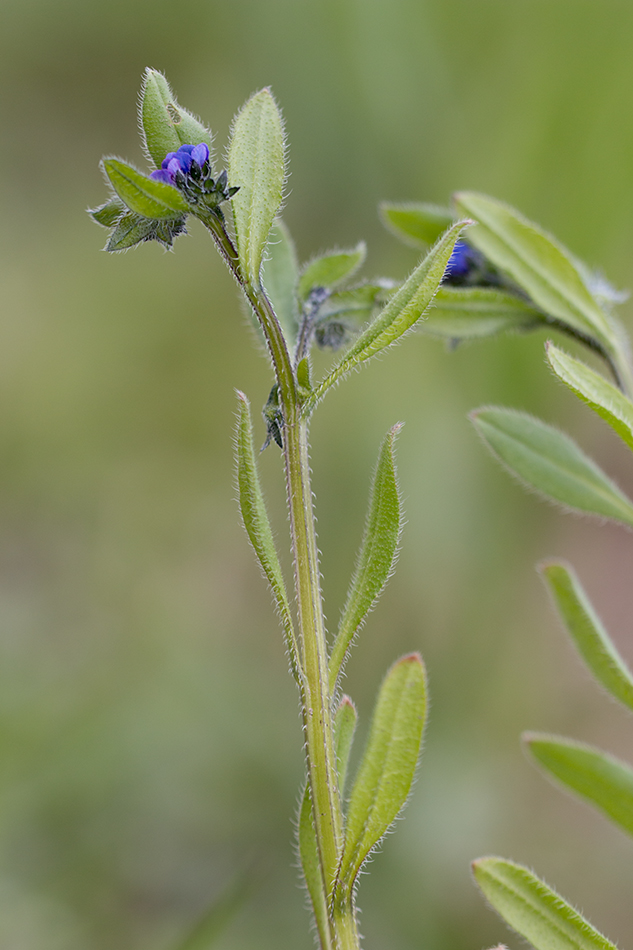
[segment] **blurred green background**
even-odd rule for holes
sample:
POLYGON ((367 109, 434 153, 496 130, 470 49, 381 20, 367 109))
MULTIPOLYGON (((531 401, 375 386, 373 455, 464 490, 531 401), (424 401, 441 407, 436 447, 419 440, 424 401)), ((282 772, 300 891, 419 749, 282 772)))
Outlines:
MULTIPOLYGON (((83 211, 105 199, 97 160, 108 152, 142 163, 136 128, 136 96, 145 65, 165 70, 181 101, 215 128, 222 149, 232 114, 253 90, 270 83, 286 115, 291 175, 285 216, 304 259, 319 250, 369 240, 368 274, 405 275, 416 255, 382 231, 375 212, 379 199, 445 201, 456 187, 482 190, 513 203, 624 287, 633 285, 633 6, 629 0, 167 0, 2 0, 0 5, 1 149, 0 487, 0 947, 11 950, 167 950, 243 868, 252 869, 249 896, 216 945, 224 950, 312 947, 293 851, 293 817, 303 770, 296 696, 269 597, 237 519, 231 453, 235 385, 261 406, 271 385, 268 367, 254 346, 230 278, 197 224, 169 255, 152 245, 118 257, 100 253, 106 236, 83 211)), ((631 725, 595 688, 566 643, 532 565, 550 553, 572 558, 625 655, 631 660, 631 539, 622 531, 565 517, 523 493, 486 457, 466 419, 467 410, 488 401, 519 406, 565 426, 631 491, 633 476, 617 441, 550 378, 542 359, 542 335, 480 343, 449 353, 438 342, 416 335, 329 396, 313 424, 313 462, 327 615, 338 617, 361 532, 369 478, 383 433, 397 420, 407 421, 398 446, 407 522, 399 568, 349 663, 347 685, 366 725, 382 672, 401 653, 420 649, 429 666, 433 713, 417 787, 405 819, 360 884, 361 926, 368 950, 471 950, 512 938, 480 899, 469 879, 469 859, 491 851, 533 865, 616 940, 630 932, 631 846, 603 820, 548 785, 523 758, 517 737, 523 727, 574 735, 627 756, 631 725)), ((279 453, 273 446, 262 457, 262 473, 284 555, 288 549, 279 453)))

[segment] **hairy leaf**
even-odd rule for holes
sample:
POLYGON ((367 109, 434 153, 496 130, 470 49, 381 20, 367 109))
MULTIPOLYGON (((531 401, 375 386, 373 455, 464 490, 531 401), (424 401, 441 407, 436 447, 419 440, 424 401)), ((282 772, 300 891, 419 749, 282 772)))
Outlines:
POLYGON ((207 144, 211 156, 213 143, 212 133, 197 119, 178 104, 164 75, 148 67, 145 72, 141 90, 139 112, 140 125, 147 152, 158 168, 168 152, 177 151, 182 144, 207 144))
POLYGON ((116 159, 111 158, 103 160, 103 168, 112 186, 119 197, 131 211, 146 218, 159 220, 176 218, 190 211, 189 205, 174 186, 151 179, 131 166, 116 159))
POLYGON ((515 931, 522 936, 537 950, 616 950, 615 946, 561 897, 525 867, 500 858, 488 857, 473 862, 473 871, 475 879, 488 901, 515 931))
POLYGON ((440 287, 429 309, 425 320, 420 322, 419 329, 423 333, 450 339, 464 339, 484 337, 507 331, 525 331, 539 326, 544 320, 543 314, 518 296, 492 288, 474 287, 454 287, 446 285, 440 287))
POLYGON ((459 213, 474 218, 478 225, 469 232, 468 240, 498 268, 519 285, 545 314, 583 336, 597 340, 609 349, 613 348, 615 340, 614 331, 605 312, 589 288, 572 254, 554 238, 507 205, 483 195, 470 192, 460 192, 455 197, 455 204, 459 213))
POLYGON ((269 89, 263 89, 248 100, 237 115, 234 121, 228 156, 229 180, 231 185, 240 189, 232 200, 232 205, 240 264, 245 279, 254 286, 259 286, 262 259, 272 225, 282 203, 285 174, 283 122, 275 101, 269 89))
POLYGON ((595 806, 633 836, 633 770, 630 766, 595 748, 563 738, 534 733, 526 733, 522 738, 537 763, 562 784, 595 806))
POLYGON ((396 342, 415 324, 426 310, 438 288, 455 244, 463 230, 470 222, 462 221, 452 227, 436 244, 404 283, 390 299, 382 311, 358 338, 336 366, 316 388, 305 404, 304 413, 308 415, 327 391, 355 367, 368 360, 396 342))
POLYGON ((628 526, 633 526, 633 504, 593 461, 587 457, 570 437, 534 417, 512 410, 495 407, 479 409, 470 415, 478 432, 493 454, 521 481, 547 498, 575 510, 618 521, 628 526))
POLYGON ((299 280, 298 291, 300 299, 304 300, 314 287, 332 288, 353 275, 364 262, 366 255, 366 246, 364 242, 360 242, 354 249, 339 251, 332 251, 315 258, 304 267, 299 280))
POLYGON ((339 704, 334 721, 334 736, 337 761, 340 794, 343 798, 350 755, 354 735, 357 723, 357 712, 354 704, 349 696, 343 695, 339 704))
POLYGON ((295 246, 289 231, 282 219, 276 219, 271 228, 267 248, 267 256, 263 264, 262 275, 262 282, 281 326, 290 352, 294 349, 299 324, 297 293, 298 265, 295 246))
POLYGON ((351 791, 346 824, 345 844, 338 877, 339 895, 349 894, 362 864, 392 824, 405 803, 410 791, 420 751, 426 715, 426 678, 424 666, 418 653, 398 660, 389 671, 381 687, 373 716, 367 745, 351 791))
POLYGON ((401 527, 401 507, 395 465, 395 440, 402 426, 398 423, 388 433, 383 443, 371 488, 365 531, 336 639, 331 652, 329 667, 330 691, 334 692, 338 678, 349 651, 353 638, 382 591, 393 569, 401 527))
POLYGON ((588 405, 609 424, 626 443, 633 450, 633 402, 614 386, 580 360, 574 358, 548 341, 546 348, 548 361, 556 374, 584 402, 588 405))
POLYGON ((454 223, 456 217, 451 210, 433 204, 423 203, 398 203, 382 202, 379 206, 380 215, 384 224, 394 235, 407 244, 418 249, 425 249, 430 245, 434 244, 444 231, 454 223))
POLYGON ((119 198, 112 198, 107 202, 95 209, 89 209, 88 212, 95 221, 104 227, 110 228, 115 226, 122 213, 126 212, 126 207, 119 198))
POLYGON ((238 492, 241 512, 244 525, 263 572, 269 583, 279 612, 294 673, 298 677, 301 665, 289 603, 259 480, 253 444, 252 427, 249 402, 246 396, 238 390, 238 421, 236 437, 236 459, 238 492))
POLYGON ((597 681, 615 698, 633 711, 633 676, 624 662, 588 599, 573 569, 564 563, 546 562, 539 566, 539 570, 550 591, 562 619, 580 654, 597 681))

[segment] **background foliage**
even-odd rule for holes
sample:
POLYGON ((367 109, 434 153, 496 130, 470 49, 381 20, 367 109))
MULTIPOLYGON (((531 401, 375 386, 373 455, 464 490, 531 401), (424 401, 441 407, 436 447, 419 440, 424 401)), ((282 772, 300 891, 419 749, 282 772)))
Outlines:
MULTIPOLYGON (((221 939, 227 950, 311 945, 293 861, 291 818, 303 769, 295 694, 268 596, 237 518, 231 456, 235 385, 246 390, 256 409, 271 386, 266 364, 254 350, 230 280, 200 227, 169 256, 153 245, 119 258, 97 252, 103 238, 82 210, 103 200, 97 159, 110 152, 140 163, 134 100, 145 65, 165 69, 181 101, 206 118, 223 145, 231 116, 252 90, 270 83, 284 110, 290 140, 291 190, 285 215, 304 259, 330 246, 370 242, 365 274, 406 274, 416 258, 381 229, 374 209, 379 199, 444 201, 455 188, 477 189, 509 200, 622 286, 633 286, 633 124, 633 8, 624 0, 389 0, 154 1, 4 0, 0 8, 1 164, 0 490, 0 944, 21 950, 167 948, 242 867, 253 867, 249 900, 221 939)), ((478 853, 499 852, 536 867, 616 940, 627 932, 630 847, 603 819, 549 787, 521 756, 517 734, 524 728, 574 735, 626 757, 625 722, 589 682, 555 621, 532 564, 547 553, 570 557, 629 663, 631 540, 622 530, 566 519, 518 490, 483 452, 465 416, 468 409, 489 401, 517 407, 563 425, 631 493, 625 449, 553 380, 542 359, 543 334, 471 345, 448 354, 439 343, 418 336, 330 397, 313 422, 313 455, 327 612, 338 617, 360 536, 372 466, 386 429, 406 420, 398 450, 407 517, 400 567, 347 670, 365 726, 379 678, 395 654, 421 650, 429 667, 432 712, 423 764, 404 833, 391 837, 362 886, 366 947, 468 949, 497 941, 504 928, 482 904, 469 879, 468 861, 478 853)), ((273 447, 261 458, 270 509, 284 528, 279 455, 273 447)))

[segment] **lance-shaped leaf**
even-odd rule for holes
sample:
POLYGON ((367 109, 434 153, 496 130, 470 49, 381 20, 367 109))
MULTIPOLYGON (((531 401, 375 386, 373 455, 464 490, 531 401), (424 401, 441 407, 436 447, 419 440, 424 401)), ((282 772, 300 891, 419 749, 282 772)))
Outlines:
POLYGON ((285 178, 285 149, 283 125, 280 113, 269 89, 263 89, 248 100, 235 118, 228 155, 229 183, 240 189, 231 201, 234 219, 240 264, 245 279, 255 286, 259 285, 262 260, 271 227, 281 205, 285 178))
POLYGON ((298 291, 300 299, 305 300, 311 290, 316 287, 332 288, 353 275, 364 262, 366 255, 366 246, 364 242, 360 242, 356 247, 350 250, 332 251, 315 258, 304 267, 299 280, 298 291))
POLYGON ((455 204, 458 211, 475 219, 478 225, 470 230, 468 240, 498 268, 519 285, 546 315, 584 337, 590 337, 612 351, 616 336, 606 314, 588 287, 571 253, 550 235, 507 205, 483 195, 462 191, 455 196, 455 204))
POLYGON ((159 220, 176 218, 190 211, 189 205, 174 186, 151 179, 131 166, 117 159, 111 158, 103 160, 103 168, 112 186, 119 197, 131 211, 147 218, 159 220))
POLYGON ((572 389, 580 399, 588 405, 609 424, 626 443, 633 450, 633 403, 617 388, 581 361, 574 358, 548 341, 546 348, 548 360, 556 375, 572 389))
POLYGON ((429 305, 443 277, 455 244, 463 230, 471 222, 461 221, 452 227, 435 245, 400 288, 396 292, 373 322, 369 325, 330 373, 316 388, 304 405, 304 414, 308 415, 325 393, 329 389, 354 368, 395 343, 418 321, 429 305))
POLYGON ((544 316, 527 302, 515 295, 492 288, 474 287, 456 287, 442 285, 433 300, 426 317, 418 326, 421 332, 447 339, 468 339, 484 337, 507 331, 527 331, 544 323, 544 316))
POLYGON ((289 350, 293 350, 296 340, 298 325, 298 305, 297 298, 298 264, 294 243, 288 229, 280 218, 273 223, 270 233, 262 273, 262 282, 275 311, 285 336, 289 350))
POLYGON ((402 521, 401 508, 395 465, 395 440, 403 425, 398 423, 388 433, 383 443, 371 488, 365 531, 336 639, 332 648, 329 665, 330 691, 334 692, 339 675, 344 664, 355 635, 382 591, 392 571, 395 562, 402 521))
POLYGON ((158 168, 168 152, 175 152, 183 144, 207 144, 211 155, 213 143, 212 133, 194 116, 178 104, 164 74, 147 67, 143 80, 140 97, 139 110, 140 125, 147 153, 158 168))
POLYGON ((623 762, 595 748, 563 738, 534 733, 526 733, 522 738, 537 763, 559 782, 596 807, 633 836, 633 769, 623 762))
POLYGON ((539 566, 539 570, 550 591, 562 619, 580 654, 596 680, 616 699, 633 711, 633 677, 594 610, 572 568, 564 563, 546 562, 539 566))
POLYGON ((434 244, 441 234, 455 222, 455 216, 450 209, 427 203, 400 203, 382 202, 379 206, 380 216, 385 226, 397 237, 405 243, 418 249, 425 249, 430 245, 434 244))
POLYGON ((243 522, 264 574, 269 582, 285 633, 287 647, 295 675, 298 679, 301 665, 289 603, 259 480, 254 450, 250 406, 246 396, 238 390, 238 420, 236 436, 236 456, 238 495, 243 522))
POLYGON ((381 687, 373 717, 367 745, 351 791, 346 822, 345 844, 340 866, 337 886, 340 899, 350 894, 361 866, 391 825, 404 805, 410 792, 420 751, 426 715, 426 676, 421 657, 416 653, 398 660, 388 673, 381 687))
POLYGON ((95 209, 89 209, 88 212, 93 219, 99 224, 104 227, 110 228, 115 226, 121 215, 126 211, 126 207, 118 197, 112 199, 95 209))
POLYGON ((473 862, 473 871, 475 880, 494 909, 502 916, 512 929, 522 936, 537 950, 616 950, 616 946, 600 933, 565 900, 525 867, 497 857, 486 857, 473 862))
MULTIPOLYGON (((317 928, 323 949, 330 945, 329 919, 327 901, 319 859, 312 810, 310 787, 306 785, 302 798, 298 826, 299 853, 306 886, 313 906, 317 928)), ((357 718, 355 706, 349 696, 343 696, 338 707, 334 721, 334 741, 338 767, 339 787, 342 796, 344 788, 347 769, 357 718)))
POLYGON ((124 251, 142 242, 153 239, 156 229, 156 222, 138 215, 130 211, 126 211, 119 219, 109 238, 105 249, 110 252, 124 251))
POLYGON ((633 526, 633 504, 594 462, 586 456, 572 439, 558 430, 527 414, 497 407, 479 409, 470 415, 478 432, 488 447, 513 475, 526 485, 550 500, 560 503, 567 508, 621 522, 629 527, 633 526))

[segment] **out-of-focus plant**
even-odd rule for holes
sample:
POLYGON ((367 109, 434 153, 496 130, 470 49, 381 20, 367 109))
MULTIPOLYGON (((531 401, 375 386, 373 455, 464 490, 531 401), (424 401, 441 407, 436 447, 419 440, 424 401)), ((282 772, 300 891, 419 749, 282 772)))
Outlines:
MULTIPOLYGON (((480 194, 457 194, 453 211, 426 205, 383 205, 384 223, 405 240, 420 247, 456 216, 466 214, 477 222, 459 247, 459 259, 454 278, 462 287, 441 289, 424 329, 450 339, 483 336, 508 329, 524 330, 548 323, 605 358, 617 385, 549 341, 546 346, 547 360, 555 375, 616 431, 629 448, 633 449, 633 382, 627 339, 613 311, 613 304, 626 298, 593 273, 553 238, 509 207, 480 194)), ((569 436, 524 412, 487 406, 472 413, 473 424, 489 449, 524 485, 567 510, 593 515, 633 528, 633 503, 569 436)), ((538 950, 613 950, 614 945, 587 922, 576 910, 527 868, 495 856, 473 862, 475 880, 496 911, 538 950)), ((600 810, 628 833, 633 834, 633 768, 609 755, 582 743, 550 735, 525 733, 522 739, 533 760, 553 779, 600 810)), ((538 567, 560 615, 579 652, 595 679, 619 702, 633 711, 633 678, 587 598, 572 567, 552 560, 538 567)))

